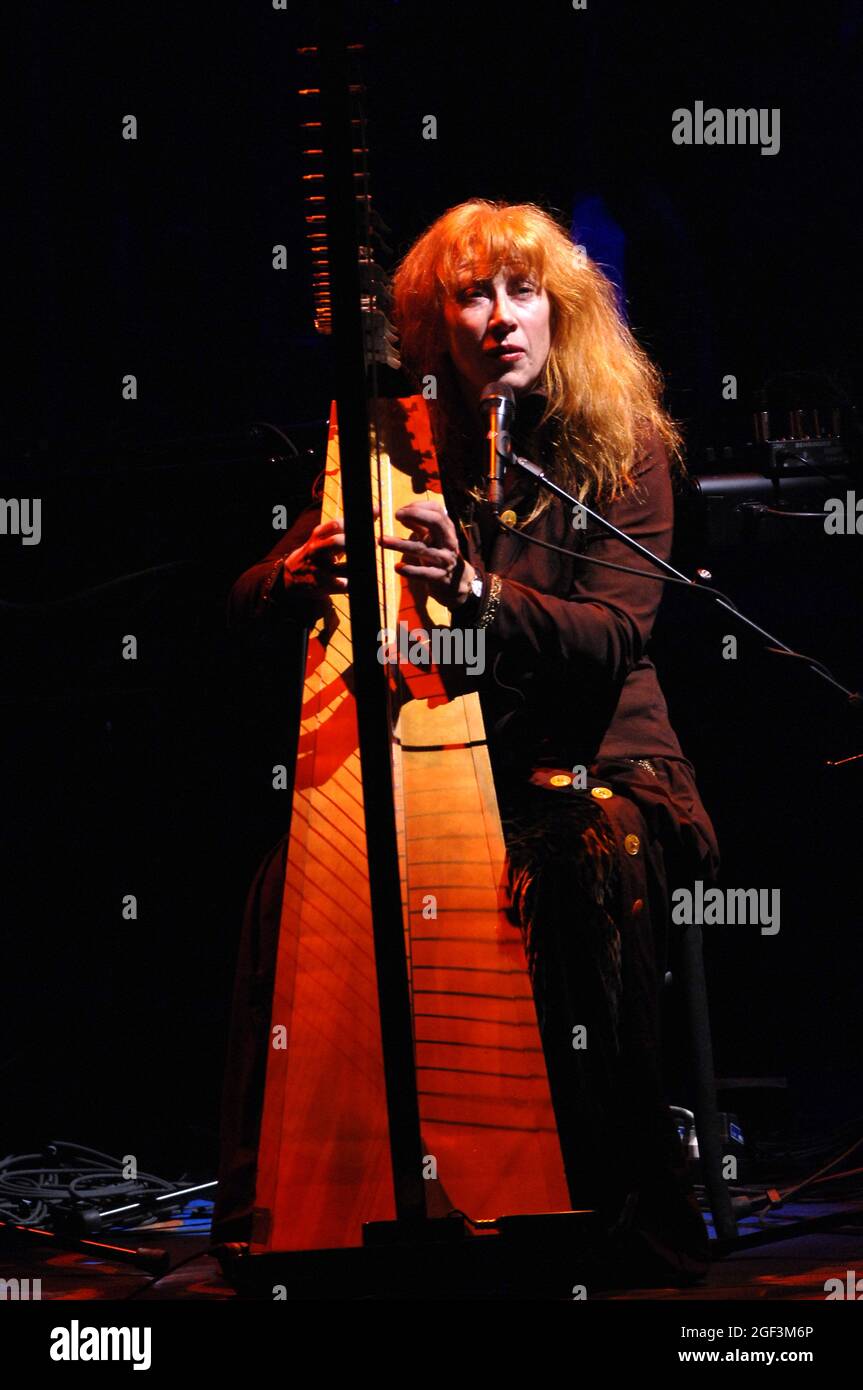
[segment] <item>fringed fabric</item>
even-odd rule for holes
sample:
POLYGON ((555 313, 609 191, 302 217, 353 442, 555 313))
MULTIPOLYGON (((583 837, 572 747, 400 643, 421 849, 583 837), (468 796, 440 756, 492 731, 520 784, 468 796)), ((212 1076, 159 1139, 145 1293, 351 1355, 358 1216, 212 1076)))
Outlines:
POLYGON ((537 792, 523 812, 505 819, 512 918, 522 930, 528 965, 539 1007, 548 993, 546 977, 549 968, 558 968, 564 958, 576 974, 599 979, 605 998, 605 1012, 611 1026, 615 1053, 620 1051, 619 1032, 622 982, 620 933, 617 900, 619 885, 618 854, 611 824, 592 798, 537 792))

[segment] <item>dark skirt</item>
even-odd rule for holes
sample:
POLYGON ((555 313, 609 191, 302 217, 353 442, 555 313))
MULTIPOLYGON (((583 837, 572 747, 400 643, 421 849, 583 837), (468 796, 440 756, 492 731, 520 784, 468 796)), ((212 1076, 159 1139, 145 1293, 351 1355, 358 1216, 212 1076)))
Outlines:
POLYGON ((704 810, 688 759, 607 759, 590 766, 583 790, 567 785, 567 770, 550 768, 535 773, 528 786, 505 790, 500 800, 508 853, 513 918, 523 931, 572 1205, 597 1207, 611 1226, 624 1211, 651 1251, 672 1270, 696 1273, 706 1260, 706 1233, 691 1188, 678 1132, 668 1107, 662 1082, 660 1001, 670 950, 670 891, 698 880, 716 882, 720 856, 712 823, 704 810))
MULTIPOLYGON (((719 859, 715 833, 699 797, 691 764, 687 760, 651 758, 644 763, 622 758, 591 765, 585 789, 553 786, 554 769, 546 769, 520 788, 499 790, 513 896, 512 914, 523 930, 572 1204, 597 1207, 611 1226, 620 1220, 641 1230, 650 1248, 684 1274, 699 1272, 705 1264, 706 1234, 686 1177, 681 1145, 663 1093, 660 1059, 660 992, 669 954, 669 889, 700 878, 715 882, 719 859)), ((219 1182, 213 1228, 214 1243, 249 1240, 287 842, 286 836, 270 851, 257 872, 248 897, 238 960, 221 1118, 219 1182)))

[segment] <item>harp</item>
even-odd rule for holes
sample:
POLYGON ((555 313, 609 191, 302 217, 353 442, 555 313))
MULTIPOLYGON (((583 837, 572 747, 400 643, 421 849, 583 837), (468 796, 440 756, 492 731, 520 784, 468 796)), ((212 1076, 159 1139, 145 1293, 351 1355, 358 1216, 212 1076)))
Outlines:
POLYGON ((451 695, 447 670, 430 660, 400 663, 396 675, 382 658, 382 633, 448 630, 448 611, 417 596, 393 568, 395 556, 375 545, 375 531, 395 533, 394 511, 407 500, 443 501, 427 406, 422 397, 367 401, 367 360, 392 353, 392 339, 371 285, 380 284, 365 235, 357 253, 356 210, 369 220, 364 123, 351 109, 348 57, 334 5, 322 19, 319 84, 303 89, 320 113, 306 124, 311 154, 320 156, 326 180, 310 175, 305 208, 315 263, 318 327, 336 330, 336 402, 331 410, 322 518, 345 515, 351 594, 334 596, 328 612, 309 633, 289 846, 282 905, 249 1253, 336 1251, 371 1243, 388 1230, 421 1239, 438 1218, 466 1212, 474 1230, 501 1217, 568 1211, 569 1197, 521 934, 505 916, 505 849, 477 693, 451 695))

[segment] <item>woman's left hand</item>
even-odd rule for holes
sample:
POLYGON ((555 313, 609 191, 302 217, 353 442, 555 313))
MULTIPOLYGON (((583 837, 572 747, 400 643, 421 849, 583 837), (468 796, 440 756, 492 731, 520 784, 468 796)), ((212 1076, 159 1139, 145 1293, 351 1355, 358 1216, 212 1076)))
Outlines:
POLYGON ((395 566, 396 571, 410 580, 422 580, 431 596, 452 610, 460 606, 471 594, 471 583, 476 571, 460 554, 456 530, 453 522, 443 507, 435 503, 415 502, 400 508, 395 514, 397 520, 412 530, 411 539, 388 536, 379 537, 379 542, 383 547, 402 552, 406 558, 395 566))

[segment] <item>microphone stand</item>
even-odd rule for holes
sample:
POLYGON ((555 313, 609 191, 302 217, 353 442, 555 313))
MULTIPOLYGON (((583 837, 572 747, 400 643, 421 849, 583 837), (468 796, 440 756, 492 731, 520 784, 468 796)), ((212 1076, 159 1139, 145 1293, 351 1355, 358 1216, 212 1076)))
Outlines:
MULTIPOLYGON (((772 644, 768 649, 777 654, 785 654, 804 661, 810 669, 846 696, 850 707, 858 711, 863 707, 863 695, 844 686, 822 665, 809 658, 803 657, 744 614, 720 594, 697 581, 711 579, 710 571, 698 570, 696 579, 690 579, 680 571, 575 497, 548 477, 540 467, 527 459, 511 452, 507 459, 573 509, 579 509, 606 531, 674 580, 711 597, 716 604, 732 614, 735 619, 772 644)), ((501 523, 504 529, 519 533, 501 523)))

